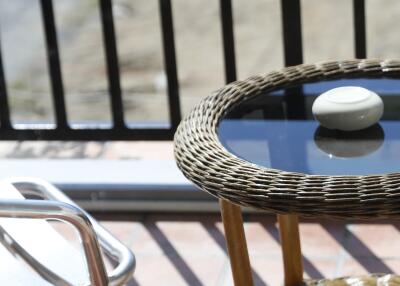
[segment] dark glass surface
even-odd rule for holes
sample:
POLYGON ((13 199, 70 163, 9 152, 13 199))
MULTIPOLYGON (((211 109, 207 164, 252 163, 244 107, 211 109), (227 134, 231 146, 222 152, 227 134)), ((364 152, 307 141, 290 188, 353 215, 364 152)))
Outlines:
POLYGON ((400 171, 400 78, 392 77, 375 77, 371 78, 362 78, 340 79, 307 83, 282 89, 269 93, 262 94, 253 99, 243 103, 231 110, 220 123, 218 131, 220 140, 225 147, 233 154, 250 162, 263 166, 288 171, 319 175, 358 175, 392 173, 400 171), (321 127, 313 117, 311 112, 312 104, 316 97, 327 90, 342 86, 359 86, 372 90, 382 97, 384 104, 384 114, 379 123, 367 129, 354 132, 346 132, 331 130, 321 127))

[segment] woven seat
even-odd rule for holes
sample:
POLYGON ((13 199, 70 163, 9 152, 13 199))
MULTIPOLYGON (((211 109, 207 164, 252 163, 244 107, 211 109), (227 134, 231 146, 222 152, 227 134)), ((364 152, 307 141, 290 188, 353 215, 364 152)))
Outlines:
MULTIPOLYGON (((382 218, 394 218, 400 215, 400 173, 372 175, 347 175, 341 176, 313 175, 269 168, 253 164, 230 153, 220 142, 218 136, 218 125, 227 113, 238 105, 263 93, 269 93, 279 89, 291 87, 307 82, 354 77, 383 76, 400 76, 400 61, 390 60, 347 60, 308 65, 301 65, 231 83, 202 100, 180 124, 174 138, 175 147, 174 151, 178 166, 187 178, 203 190, 221 199, 221 208, 234 278, 236 285, 248 285, 252 283, 251 272, 240 212, 234 205, 248 206, 258 209, 267 210, 278 214, 278 218, 284 259, 285 285, 296 286, 302 281, 302 262, 299 238, 297 215, 309 217, 351 219, 382 218)), ((400 277, 393 275, 371 275, 354 278, 345 278, 304 281, 302 285, 400 285, 400 277)))
POLYGON ((393 286, 400 285, 400 276, 388 274, 370 274, 372 275, 367 275, 356 277, 347 277, 332 279, 313 280, 305 281, 304 285, 311 286, 393 286))

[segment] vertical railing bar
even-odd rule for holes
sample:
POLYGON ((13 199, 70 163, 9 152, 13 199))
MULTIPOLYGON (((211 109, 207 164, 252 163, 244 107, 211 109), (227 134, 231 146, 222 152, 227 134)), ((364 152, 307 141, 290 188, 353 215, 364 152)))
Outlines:
MULTIPOLYGON (((283 37, 284 49, 284 56, 285 66, 289 66, 298 65, 303 63, 302 31, 300 0, 281 0, 282 20, 283 37)), ((305 110, 305 101, 304 94, 301 87, 295 87, 285 91, 285 97, 287 117, 293 119, 304 119, 306 115, 305 110)))
POLYGON ((181 113, 179 91, 179 86, 177 70, 176 55, 173 20, 171 2, 171 0, 159 0, 159 5, 161 21, 162 38, 163 44, 164 61, 167 79, 168 87, 168 99, 171 127, 174 132, 181 121, 181 113))
POLYGON ((359 59, 363 59, 366 58, 366 26, 365 5, 365 1, 363 0, 353 0, 353 11, 354 29, 355 51, 355 57, 359 59))
POLYGON ((235 46, 234 39, 233 20, 232 5, 231 0, 220 0, 220 6, 222 25, 223 46, 224 54, 225 76, 226 84, 231 82, 236 81, 237 75, 236 69, 235 46))
POLYGON ((115 32, 111 0, 100 0, 100 10, 102 25, 103 35, 103 39, 105 51, 107 71, 109 89, 113 122, 114 128, 125 128, 124 114, 120 81, 120 74, 115 32))
POLYGON ((52 0, 41 0, 41 6, 44 29, 45 33, 48 62, 53 100, 54 109, 55 113, 57 128, 68 128, 68 124, 67 119, 63 85, 62 78, 57 37, 54 15, 52 0))
POLYGON ((282 0, 281 4, 283 27, 284 56, 285 60, 285 66, 289 66, 301 64, 303 61, 302 34, 301 27, 301 15, 300 0, 282 0))
POLYGON ((3 63, 2 58, 1 45, 1 41, 0 44, 0 116, 1 128, 4 129, 9 129, 11 128, 11 124, 9 106, 7 95, 7 91, 5 75, 3 63))

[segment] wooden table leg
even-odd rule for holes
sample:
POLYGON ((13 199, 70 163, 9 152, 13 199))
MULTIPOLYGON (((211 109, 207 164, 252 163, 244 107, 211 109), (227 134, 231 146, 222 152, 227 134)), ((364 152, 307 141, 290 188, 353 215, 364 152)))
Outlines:
POLYGON ((240 207, 225 200, 220 200, 220 206, 225 233, 225 237, 227 245, 231 266, 232 273, 235 286, 249 286, 253 285, 252 273, 249 258, 243 224, 242 214, 240 207))
POLYGON ((283 255, 284 270, 284 274, 285 286, 297 286, 302 284, 303 280, 303 271, 301 250, 300 243, 299 233, 298 218, 296 215, 278 215, 279 226, 281 243, 283 255))

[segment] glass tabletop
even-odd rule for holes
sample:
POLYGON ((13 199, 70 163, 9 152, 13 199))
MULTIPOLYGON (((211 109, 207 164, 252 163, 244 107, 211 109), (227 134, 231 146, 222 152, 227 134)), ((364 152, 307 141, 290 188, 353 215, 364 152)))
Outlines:
POLYGON ((221 121, 218 128, 219 139, 226 149, 236 156, 256 164, 270 168, 316 175, 364 175, 400 172, 400 77, 362 77, 330 80, 306 83, 281 89, 268 93, 264 93, 233 108, 221 121), (378 124, 364 130, 348 132, 327 129, 323 127, 313 118, 311 110, 312 104, 316 97, 322 93, 333 88, 343 86, 360 86, 373 91, 380 95, 384 103, 384 115, 378 124))

